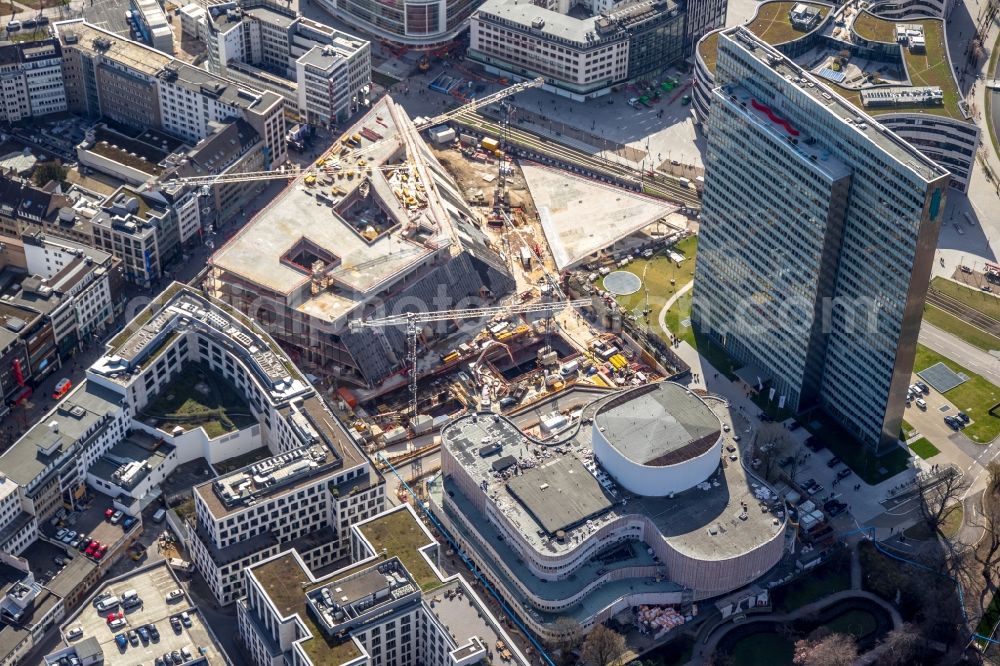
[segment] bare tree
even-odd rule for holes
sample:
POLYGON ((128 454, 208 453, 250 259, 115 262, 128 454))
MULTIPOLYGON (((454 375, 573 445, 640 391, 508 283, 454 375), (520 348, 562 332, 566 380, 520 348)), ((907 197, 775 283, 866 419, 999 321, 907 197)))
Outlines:
POLYGON ((976 574, 980 577, 984 586, 981 595, 981 604, 984 610, 987 603, 1000 589, 1000 534, 1000 513, 997 506, 998 497, 992 493, 984 493, 982 500, 980 516, 976 518, 968 517, 969 524, 984 529, 982 538, 972 551, 970 558, 976 574))
POLYGON ((955 504, 960 501, 968 488, 968 484, 960 472, 954 470, 949 474, 945 474, 932 484, 922 489, 921 494, 920 508, 922 516, 931 532, 939 532, 944 520, 955 504))
POLYGON ((906 666, 919 662, 919 658, 925 648, 925 642, 915 625, 905 623, 899 627, 889 632, 882 641, 883 648, 878 659, 879 666, 906 666))
POLYGON ((1000 460, 992 460, 987 464, 986 469, 989 475, 989 479, 990 481, 988 491, 994 491, 1000 488, 1000 460))
POLYGON ((574 658, 571 654, 580 647, 583 634, 582 627, 579 622, 568 616, 560 616, 553 624, 553 632, 559 636, 550 643, 554 651, 558 651, 561 655, 561 662, 567 664, 573 663, 574 658))
POLYGON ((619 666, 626 649, 625 639, 621 634, 603 625, 597 625, 587 636, 584 642, 581 655, 582 662, 591 666, 619 666))
POLYGON ((858 657, 858 652, 854 636, 846 634, 833 633, 821 638, 805 638, 795 642, 794 663, 798 666, 851 666, 858 657))

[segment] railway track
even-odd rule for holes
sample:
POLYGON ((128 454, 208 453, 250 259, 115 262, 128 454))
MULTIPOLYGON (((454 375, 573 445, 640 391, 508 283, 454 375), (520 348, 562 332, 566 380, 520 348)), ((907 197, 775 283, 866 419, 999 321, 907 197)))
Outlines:
MULTIPOLYGON (((652 176, 645 175, 638 169, 611 162, 529 131, 512 126, 507 132, 511 141, 522 155, 543 161, 551 161, 571 170, 579 172, 669 201, 681 207, 700 209, 701 205, 698 195, 675 179, 660 174, 652 176)), ((500 126, 495 122, 475 112, 464 112, 452 118, 453 122, 479 135, 500 136, 500 126)))
POLYGON ((963 303, 932 288, 928 292, 926 302, 990 334, 1000 337, 1000 321, 993 318, 963 303))

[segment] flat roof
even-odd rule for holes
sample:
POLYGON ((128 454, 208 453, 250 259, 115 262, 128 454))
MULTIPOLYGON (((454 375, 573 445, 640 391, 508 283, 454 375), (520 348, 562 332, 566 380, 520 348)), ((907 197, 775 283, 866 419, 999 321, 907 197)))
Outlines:
POLYGON ((26 486, 67 451, 77 441, 108 415, 121 407, 123 396, 92 381, 84 380, 33 426, 0 457, 0 471, 22 486, 26 486))
POLYGON ((549 534, 554 534, 583 523, 588 519, 611 509, 611 502, 596 479, 576 457, 567 456, 558 458, 553 462, 528 470, 510 480, 507 487, 511 494, 521 501, 549 534))
POLYGON ((798 86, 800 90, 813 99, 819 109, 824 109, 846 125, 848 120, 852 129, 862 134, 873 145, 924 181, 929 182, 945 177, 948 172, 884 126, 862 109, 844 98, 837 89, 829 86, 823 81, 741 26, 722 31, 720 39, 725 40, 775 71, 777 75, 798 86))
POLYGON ((643 465, 660 466, 675 464, 703 453, 717 441, 722 431, 720 419, 701 398, 675 382, 658 382, 629 391, 608 402, 600 408, 595 417, 595 423, 609 443, 630 460, 643 465))
MULTIPOLYGON (((479 414, 474 423, 472 414, 454 421, 442 431, 443 445, 495 505, 498 511, 511 522, 529 545, 547 556, 561 555, 575 548, 594 531, 615 520, 634 514, 647 516, 673 548, 698 559, 722 560, 738 556, 768 541, 780 527, 772 525, 773 515, 750 510, 745 521, 739 518, 741 501, 752 507, 759 503, 750 479, 738 463, 722 464, 707 482, 669 498, 630 497, 627 506, 616 504, 592 518, 584 525, 565 529, 565 539, 552 538, 536 515, 517 499, 510 487, 512 481, 519 481, 523 476, 496 474, 489 463, 503 455, 514 455, 526 463, 524 472, 551 464, 553 459, 582 459, 592 452, 590 428, 583 428, 571 443, 562 447, 562 455, 549 447, 536 456, 516 426, 504 417, 494 418, 479 414), (483 458, 480 449, 498 442, 502 449, 483 458), (712 527, 722 527, 711 534, 712 527)), ((474 501, 464 497, 456 486, 452 486, 450 500, 464 512, 474 514, 472 522, 488 532, 488 521, 479 512, 474 501)), ((728 404, 706 397, 705 401, 718 421, 733 426, 728 404)), ((524 568, 525 580, 530 580, 530 570, 518 565, 517 570, 524 568)), ((579 468, 556 466, 553 471, 579 468)), ((604 400, 609 401, 623 394, 619 393, 604 400)))
MULTIPOLYGON (((777 0, 759 3, 755 16, 743 26, 769 45, 776 46, 799 40, 822 29, 823 35, 833 41, 819 45, 796 57, 796 62, 812 64, 824 53, 835 56, 840 52, 833 42, 857 43, 857 37, 867 41, 896 44, 905 67, 909 81, 890 83, 891 87, 902 88, 939 87, 943 94, 943 104, 923 104, 914 99, 909 103, 869 107, 864 106, 861 92, 885 90, 888 86, 881 84, 851 88, 831 82, 827 84, 855 106, 874 116, 896 113, 927 113, 969 123, 958 104, 962 98, 955 79, 946 43, 946 33, 943 20, 934 18, 894 21, 876 16, 866 9, 855 12, 837 10, 837 14, 850 20, 848 25, 840 26, 826 20, 835 9, 826 3, 808 2, 802 3, 777 0), (924 29, 925 52, 913 52, 904 45, 897 44, 896 26, 917 25, 924 29), (789 17, 790 9, 799 4, 818 10, 821 16, 819 22, 808 31, 801 31, 792 26, 789 17)), ((709 33, 697 45, 698 52, 709 71, 715 73, 719 35, 732 29, 725 29, 709 33)), ((867 72, 878 70, 878 61, 863 61, 867 72)))
POLYGON ((327 159, 342 166, 338 173, 354 172, 352 178, 334 176, 333 185, 319 182, 309 188, 301 176, 211 257, 209 265, 284 296, 311 282, 310 267, 297 266, 288 254, 309 243, 330 255, 328 274, 332 287, 306 299, 298 309, 320 319, 332 321, 354 310, 367 296, 381 288, 384 283, 423 263, 438 247, 452 222, 433 205, 415 210, 400 199, 400 193, 410 186, 412 169, 391 170, 380 166, 423 164, 422 154, 412 144, 419 140, 405 111, 388 97, 383 97, 344 134, 361 134, 364 154, 350 159, 333 154, 327 159), (366 230, 359 227, 366 216, 383 222, 368 238, 361 236, 366 230), (438 237, 438 241, 422 241, 412 233, 420 225, 438 237), (317 199, 319 193, 334 205, 317 199), (370 140, 376 134, 386 140, 370 140), (406 236, 402 226, 410 227, 406 236), (401 138, 401 145, 391 137, 401 138))

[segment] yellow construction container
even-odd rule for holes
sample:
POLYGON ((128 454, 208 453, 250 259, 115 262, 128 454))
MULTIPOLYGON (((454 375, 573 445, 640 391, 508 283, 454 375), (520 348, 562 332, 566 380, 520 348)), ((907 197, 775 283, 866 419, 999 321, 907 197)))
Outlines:
POLYGON ((316 177, 313 175, 307 175, 304 179, 304 184, 308 186, 313 186, 316 182, 316 177))
POLYGON ((320 159, 316 161, 316 166, 319 167, 323 166, 326 162, 326 158, 320 158, 320 159))
POLYGON ((449 363, 453 361, 459 359, 460 355, 458 351, 451 351, 441 359, 443 363, 449 363))
POLYGON ((488 151, 495 154, 499 149, 499 143, 496 139, 489 137, 484 137, 481 142, 481 147, 488 151))

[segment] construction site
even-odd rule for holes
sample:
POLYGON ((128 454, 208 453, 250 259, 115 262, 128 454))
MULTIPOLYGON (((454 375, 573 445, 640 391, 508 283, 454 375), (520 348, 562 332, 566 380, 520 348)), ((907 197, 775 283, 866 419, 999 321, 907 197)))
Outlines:
POLYGON ((674 204, 517 158, 503 137, 464 135, 448 124, 449 117, 474 105, 509 110, 504 99, 539 82, 526 82, 432 119, 412 119, 387 96, 334 142, 312 167, 293 173, 286 189, 211 257, 205 289, 259 321, 321 389, 379 465, 405 469, 409 482, 428 476, 438 468, 439 429, 463 414, 485 410, 510 416, 523 431, 543 442, 580 423, 586 406, 614 391, 686 374, 687 366, 667 347, 624 325, 614 291, 599 289, 569 301, 566 277, 581 264, 609 272, 633 257, 664 251, 687 231, 689 221, 674 204))

